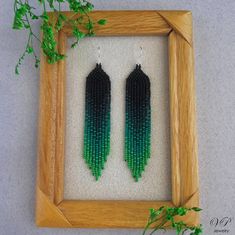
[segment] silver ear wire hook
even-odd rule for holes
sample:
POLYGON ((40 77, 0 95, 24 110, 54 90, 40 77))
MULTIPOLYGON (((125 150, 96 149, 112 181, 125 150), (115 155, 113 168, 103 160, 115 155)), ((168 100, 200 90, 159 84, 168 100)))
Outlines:
POLYGON ((143 48, 141 45, 139 48, 140 52, 139 50, 139 56, 138 61, 139 63, 137 64, 141 65, 142 63, 143 49, 143 48))
POLYGON ((97 47, 97 52, 98 54, 97 59, 99 61, 97 61, 99 65, 101 62, 101 50, 100 46, 97 47))

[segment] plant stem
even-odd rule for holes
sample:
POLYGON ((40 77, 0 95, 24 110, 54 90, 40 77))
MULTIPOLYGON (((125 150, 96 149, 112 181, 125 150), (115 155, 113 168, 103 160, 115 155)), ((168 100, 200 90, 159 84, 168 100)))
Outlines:
POLYGON ((156 230, 161 229, 162 229, 162 225, 163 227, 167 221, 168 220, 163 220, 163 222, 154 229, 149 235, 152 235, 156 230))
POLYGON ((158 218, 157 218, 154 220, 149 221, 146 226, 144 230, 142 235, 145 235, 146 232, 149 228, 151 224, 155 223, 160 220, 163 219, 166 214, 164 213, 163 215, 158 218))
POLYGON ((86 36, 93 36, 94 24, 95 24, 87 13, 92 11, 92 4, 87 1, 83 0, 69 1, 71 0, 36 0, 39 4, 41 12, 35 14, 33 9, 37 9, 35 7, 31 6, 28 0, 14 0, 13 5, 14 14, 13 29, 20 30, 26 30, 29 35, 28 40, 25 51, 20 57, 16 66, 16 70, 18 74, 18 69, 27 53, 33 55, 35 59, 35 67, 38 67, 39 59, 36 54, 34 49, 34 45, 35 39, 39 42, 40 46, 47 57, 49 63, 55 63, 60 60, 64 60, 65 56, 60 54, 56 45, 57 43, 56 39, 55 34, 63 28, 65 24, 71 25, 73 29, 74 35, 76 39, 74 46, 77 45, 78 41, 82 38, 86 36), (33 31, 32 26, 32 22, 36 20, 43 20, 41 27, 41 31, 43 31, 43 37, 41 40, 33 31), (50 23, 49 15, 47 13, 47 7, 51 10, 57 15, 58 19, 55 25, 50 23), (72 16, 67 19, 67 16, 61 11, 62 7, 62 4, 67 4, 65 3, 69 4, 71 12, 73 12, 72 16), (86 17, 82 18, 73 17, 78 14, 81 15, 86 15, 86 17), (82 27, 83 32, 77 27, 82 27), (86 26, 83 28, 82 26, 86 26))

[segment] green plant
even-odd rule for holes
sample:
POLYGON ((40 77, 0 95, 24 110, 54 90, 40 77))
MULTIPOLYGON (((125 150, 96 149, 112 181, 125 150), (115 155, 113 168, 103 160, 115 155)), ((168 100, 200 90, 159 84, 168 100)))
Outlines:
POLYGON ((182 216, 186 215, 189 211, 193 211, 198 212, 203 210, 197 207, 190 208, 180 207, 171 207, 163 206, 156 210, 154 209, 150 209, 150 214, 145 228, 143 232, 143 235, 145 235, 150 226, 153 226, 150 235, 152 235, 155 231, 160 230, 165 230, 164 226, 166 223, 170 225, 168 226, 171 227, 176 230, 176 234, 179 235, 179 234, 183 234, 188 230, 190 231, 190 235, 197 235, 202 234, 202 225, 196 226, 190 226, 185 223, 182 221, 176 222, 175 219, 176 216, 182 216))
POLYGON ((15 73, 19 75, 19 67, 24 59, 26 55, 32 55, 35 60, 35 65, 36 69, 39 65, 40 61, 35 51, 35 41, 38 41, 43 52, 47 57, 48 63, 54 63, 65 58, 65 55, 61 54, 58 52, 55 38, 55 34, 62 29, 65 24, 67 24, 71 26, 73 30, 73 36, 75 37, 75 41, 72 45, 72 49, 78 44, 79 40, 85 37, 94 35, 94 28, 95 24, 103 25, 106 23, 106 19, 101 19, 96 22, 93 21, 89 14, 93 9, 93 5, 89 2, 85 0, 37 0, 36 2, 37 6, 35 7, 29 4, 29 0, 14 0, 14 16, 13 29, 18 30, 26 30, 28 37, 24 51, 20 57, 16 65, 15 69, 15 73), (38 20, 42 20, 41 29, 43 37, 41 38, 34 33, 32 27, 32 23, 38 20), (74 13, 73 16, 68 18, 61 10, 62 6, 67 6, 74 13), (47 9, 56 13, 57 15, 57 20, 55 24, 52 24, 49 18, 49 14, 47 13, 47 9), (35 12, 40 12, 39 14, 35 12))

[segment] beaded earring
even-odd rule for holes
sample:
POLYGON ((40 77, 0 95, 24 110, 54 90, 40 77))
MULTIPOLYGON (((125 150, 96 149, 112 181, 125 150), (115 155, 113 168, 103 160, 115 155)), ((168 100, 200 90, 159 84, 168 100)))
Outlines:
POLYGON ((137 64, 135 69, 131 73, 126 81, 126 94, 125 103, 126 101, 125 110, 126 108, 125 115, 125 159, 135 181, 138 181, 147 163, 147 161, 150 157, 150 152, 151 120, 150 91, 150 81, 148 76, 141 70, 141 65, 137 64))
POLYGON ((85 108, 85 117, 84 140, 84 158, 92 173, 96 180, 98 180, 104 167, 106 161, 110 151, 110 114, 111 106, 110 108, 111 98, 111 85, 109 77, 102 68, 101 63, 97 63, 95 68, 88 76, 86 80, 85 108))

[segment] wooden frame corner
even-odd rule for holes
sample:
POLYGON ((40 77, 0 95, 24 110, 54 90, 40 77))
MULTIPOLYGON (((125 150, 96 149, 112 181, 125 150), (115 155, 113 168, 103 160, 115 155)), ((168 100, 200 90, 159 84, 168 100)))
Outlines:
MULTIPOLYGON (((194 66, 192 30, 192 16, 190 11, 95 11, 90 14, 96 20, 103 18, 108 19, 108 24, 104 26, 96 26, 96 36, 121 36, 125 35, 134 36, 163 35, 168 37, 169 49, 169 79, 170 113, 171 155, 172 187, 172 201, 123 201, 113 200, 109 201, 101 200, 66 200, 63 196, 64 172, 65 104, 65 88, 66 84, 65 67, 65 62, 61 61, 56 64, 48 64, 45 57, 41 55, 40 90, 39 129, 38 148, 37 178, 36 189, 37 193, 36 202, 36 224, 41 227, 57 227, 124 228, 144 228, 148 217, 149 208, 157 208, 163 205, 172 206, 178 206, 195 207, 199 206, 199 193, 197 147, 195 97, 194 66)), ((58 44, 58 50, 65 54, 67 37, 71 36, 72 29, 66 26, 56 37, 58 44)), ((199 224, 199 217, 197 213, 192 212, 183 217, 186 222, 193 225, 199 224)), ((55 22, 56 18, 54 13, 50 13, 50 19, 55 22)), ((70 12, 64 13, 71 17, 70 12)))
POLYGON ((162 16, 167 23, 172 27, 172 30, 179 34, 180 34, 191 46, 193 41, 192 30, 192 13, 189 11, 159 11, 158 13, 162 16))

